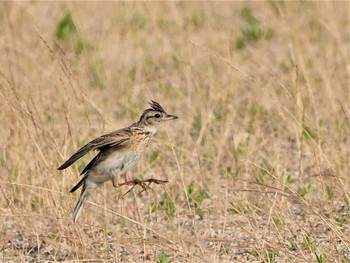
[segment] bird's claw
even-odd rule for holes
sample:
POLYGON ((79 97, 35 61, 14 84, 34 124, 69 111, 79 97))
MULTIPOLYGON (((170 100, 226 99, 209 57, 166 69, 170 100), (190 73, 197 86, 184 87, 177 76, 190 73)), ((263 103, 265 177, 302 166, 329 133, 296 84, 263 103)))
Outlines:
POLYGON ((147 190, 151 190, 154 191, 150 186, 151 183, 160 184, 164 184, 168 182, 168 180, 163 180, 151 178, 149 179, 142 180, 136 179, 132 180, 122 183, 118 184, 118 187, 126 185, 132 185, 132 186, 127 192, 123 194, 123 197, 127 194, 137 185, 141 186, 142 190, 137 194, 139 195, 144 192, 147 192, 147 190))

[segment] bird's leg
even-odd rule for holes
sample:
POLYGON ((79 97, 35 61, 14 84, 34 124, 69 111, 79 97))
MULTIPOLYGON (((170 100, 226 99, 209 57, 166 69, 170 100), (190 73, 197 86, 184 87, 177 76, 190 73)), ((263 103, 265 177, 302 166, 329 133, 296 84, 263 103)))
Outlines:
POLYGON ((143 180, 135 179, 121 183, 120 183, 116 186, 119 187, 126 185, 132 185, 132 186, 123 196, 123 197, 127 194, 137 185, 141 186, 142 188, 138 195, 139 195, 143 192, 145 192, 149 189, 153 191, 153 190, 150 186, 151 183, 160 184, 164 184, 168 182, 167 180, 163 180, 151 178, 143 180))
POLYGON ((118 186, 119 188, 118 183, 115 175, 114 177, 113 175, 112 180, 113 187, 118 188, 118 186))
POLYGON ((118 182, 118 178, 122 176, 123 177, 127 174, 125 173, 120 173, 122 174, 118 174, 111 177, 112 182, 113 186, 113 187, 118 188, 120 186, 118 182))

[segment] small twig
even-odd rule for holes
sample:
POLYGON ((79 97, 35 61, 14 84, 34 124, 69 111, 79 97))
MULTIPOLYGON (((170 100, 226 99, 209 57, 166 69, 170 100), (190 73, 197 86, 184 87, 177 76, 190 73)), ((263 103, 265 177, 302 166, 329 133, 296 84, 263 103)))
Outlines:
POLYGON ((230 61, 215 53, 213 51, 198 44, 193 42, 194 41, 189 40, 188 42, 194 46, 198 47, 207 53, 221 60, 235 70, 243 75, 244 75, 244 77, 248 78, 252 83, 256 84, 254 78, 250 76, 250 75, 245 72, 244 72, 230 62, 230 61))
POLYGON ((348 132, 350 135, 350 124, 349 117, 349 113, 348 109, 346 109, 343 103, 341 103, 341 107, 345 117, 346 123, 348 128, 348 132))

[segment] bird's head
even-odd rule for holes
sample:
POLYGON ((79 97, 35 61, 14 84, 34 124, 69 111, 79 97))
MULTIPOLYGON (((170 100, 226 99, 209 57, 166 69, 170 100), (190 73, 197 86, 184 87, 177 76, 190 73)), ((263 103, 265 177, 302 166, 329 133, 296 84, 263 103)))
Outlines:
POLYGON ((142 125, 147 126, 148 126, 149 128, 154 127, 156 130, 161 124, 170 120, 174 120, 178 118, 177 116, 168 114, 158 102, 151 100, 150 104, 151 108, 145 110, 141 116, 140 119, 138 123, 142 125))

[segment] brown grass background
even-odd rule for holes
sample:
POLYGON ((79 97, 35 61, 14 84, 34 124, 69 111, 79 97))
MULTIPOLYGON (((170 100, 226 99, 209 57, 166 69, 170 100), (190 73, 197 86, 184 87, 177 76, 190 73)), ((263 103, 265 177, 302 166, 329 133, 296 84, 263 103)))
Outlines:
POLYGON ((349 2, 319 2, 113 3, 34 3, 7 3, 0 4, 0 150, 0 262, 57 261, 96 262, 350 262, 350 181, 349 177, 350 163, 349 2), (150 99, 158 100, 169 113, 177 115, 181 118, 164 126, 134 173, 130 177, 154 177, 171 181, 165 186, 153 186, 154 191, 138 196, 136 191, 121 199, 126 188, 115 190, 109 182, 95 191, 77 224, 70 224, 70 215, 78 196, 68 192, 79 179, 79 173, 93 153, 61 173, 56 168, 79 147, 100 135, 131 124, 137 120, 150 99), (262 33, 258 40, 246 41, 245 49, 236 46, 249 24, 241 13, 249 8, 262 33), (67 12, 72 16, 76 29, 66 40, 58 39, 56 34, 60 23, 67 12))

